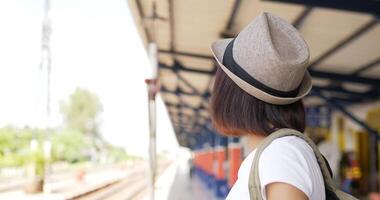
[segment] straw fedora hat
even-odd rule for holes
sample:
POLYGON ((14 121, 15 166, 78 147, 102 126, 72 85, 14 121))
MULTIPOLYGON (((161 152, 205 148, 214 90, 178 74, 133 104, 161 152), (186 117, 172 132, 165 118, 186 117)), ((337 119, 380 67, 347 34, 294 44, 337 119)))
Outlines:
POLYGON ((287 22, 281 18, 270 13, 263 13, 258 16, 251 22, 234 38, 218 40, 211 45, 212 52, 221 69, 243 90, 253 96, 261 100, 271 104, 282 105, 290 104, 299 100, 308 94, 312 87, 311 77, 307 70, 310 55, 308 46, 297 30, 287 22))

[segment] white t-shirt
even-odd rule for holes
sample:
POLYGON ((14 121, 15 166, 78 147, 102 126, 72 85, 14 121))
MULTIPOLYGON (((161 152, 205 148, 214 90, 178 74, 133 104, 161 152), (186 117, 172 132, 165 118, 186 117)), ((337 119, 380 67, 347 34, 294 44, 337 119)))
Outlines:
MULTIPOLYGON (((318 164, 312 149, 304 140, 295 136, 286 136, 274 140, 262 153, 259 160, 259 177, 262 188, 263 199, 266 200, 265 186, 271 183, 280 182, 289 184, 297 188, 305 193, 309 200, 325 200, 325 190, 323 178, 318 164)), ((256 150, 254 150, 245 158, 240 167, 238 173, 238 178, 225 200, 248 200, 250 199, 248 186, 250 170, 256 150)))

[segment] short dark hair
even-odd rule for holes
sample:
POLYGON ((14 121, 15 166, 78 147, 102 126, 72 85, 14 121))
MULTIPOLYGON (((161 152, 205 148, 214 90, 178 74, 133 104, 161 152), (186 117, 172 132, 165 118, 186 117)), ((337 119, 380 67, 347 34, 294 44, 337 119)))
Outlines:
POLYGON ((287 105, 276 105, 267 103, 247 93, 238 86, 219 68, 218 68, 215 75, 215 79, 211 96, 211 100, 210 111, 213 124, 216 129, 226 135, 233 136, 240 136, 246 133, 256 134, 266 136, 280 128, 289 128, 304 132, 305 126, 305 112, 303 104, 301 100, 287 105))

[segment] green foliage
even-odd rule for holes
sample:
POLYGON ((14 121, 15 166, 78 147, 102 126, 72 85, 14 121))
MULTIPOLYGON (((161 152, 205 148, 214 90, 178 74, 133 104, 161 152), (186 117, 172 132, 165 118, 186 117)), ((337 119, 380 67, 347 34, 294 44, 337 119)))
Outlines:
POLYGON ((30 142, 33 136, 38 139, 38 138, 42 138, 43 133, 41 130, 26 128, 22 129, 18 129, 8 126, 0 129, 0 167, 6 167, 19 166, 25 164, 30 158, 30 142))
POLYGON ((1 156, 0 157, 0 167, 8 167, 21 166, 26 163, 27 158, 28 159, 27 155, 23 154, 11 153, 13 154, 9 154, 1 156))
POLYGON ((70 95, 68 102, 64 102, 61 104, 60 109, 64 117, 67 127, 77 130, 85 134, 97 134, 98 116, 102 109, 102 105, 100 101, 96 95, 85 89, 77 88, 74 93, 70 95))
POLYGON ((56 160, 67 161, 72 163, 76 162, 83 161, 88 157, 88 151, 91 147, 91 143, 87 136, 86 136, 77 130, 71 129, 66 129, 54 134, 52 138, 53 150, 53 155, 56 160))
POLYGON ((108 149, 108 153, 107 157, 111 160, 110 161, 115 163, 125 161, 129 159, 130 159, 130 157, 127 153, 124 148, 118 147, 110 146, 106 149, 108 149))
POLYGON ((31 132, 22 132, 9 126, 8 126, 1 129, 0 130, 0 155, 4 155, 8 153, 14 152, 18 150, 20 146, 24 146, 29 144, 25 144, 25 140, 22 139, 25 138, 31 137, 31 132))
MULTIPOLYGON (((37 171, 44 167, 43 150, 42 148, 45 136, 44 131, 35 129, 33 130, 28 128, 20 129, 9 127, 0 128, 0 167, 5 167, 20 166, 25 164, 36 163, 37 171), (32 152, 30 145, 32 138, 35 138, 37 142, 37 149, 32 152)), ((55 133, 53 132, 50 136, 52 143, 52 161, 61 161, 76 162, 86 160, 88 156, 87 150, 91 148, 91 143, 87 136, 77 130, 65 129, 55 133)))
POLYGON ((18 128, 7 126, 0 129, 0 167, 13 167, 27 165, 33 165, 35 170, 35 175, 43 178, 44 172, 44 168, 47 162, 52 162, 59 161, 73 163, 79 163, 83 161, 89 161, 91 152, 97 151, 97 159, 106 162, 120 162, 131 158, 127 154, 123 148, 113 146, 107 143, 99 136, 98 130, 98 116, 102 110, 102 106, 100 101, 96 95, 85 89, 77 88, 67 101, 62 103, 60 108, 65 120, 65 126, 62 128, 49 130, 49 135, 46 135, 46 130, 26 128, 18 128), (52 143, 52 155, 51 160, 46 160, 43 149, 43 144, 48 138, 52 143), (31 140, 35 140, 35 150, 31 149, 31 140))
POLYGON ((29 160, 31 164, 34 164, 35 168, 35 175, 37 175, 39 177, 44 177, 45 169, 45 165, 48 161, 45 158, 43 153, 43 149, 41 148, 39 148, 33 152, 30 153, 29 157, 28 161, 29 160))
MULTIPOLYGON (((7 126, 9 127, 0 128, 0 167, 9 167, 22 166, 26 164, 34 164, 36 168, 36 174, 39 175, 43 174, 43 169, 46 161, 43 154, 43 143, 46 136, 43 130, 25 128, 23 129, 17 129, 7 126), (37 148, 33 151, 31 150, 30 143, 34 137, 37 143, 37 148)), ((76 163, 90 160, 90 153, 95 148, 90 136, 82 133, 78 130, 72 129, 65 129, 55 132, 51 131, 50 137, 52 144, 52 155, 51 162, 60 161, 72 163, 76 163)), ((133 158, 126 153, 125 149, 108 144, 104 141, 98 139, 101 143, 99 147, 101 152, 97 153, 106 156, 106 162, 121 162, 133 158)))

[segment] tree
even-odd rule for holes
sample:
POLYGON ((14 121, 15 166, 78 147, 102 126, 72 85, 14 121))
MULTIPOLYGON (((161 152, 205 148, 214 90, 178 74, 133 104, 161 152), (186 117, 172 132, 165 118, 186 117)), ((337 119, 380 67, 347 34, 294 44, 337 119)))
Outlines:
POLYGON ((77 130, 64 129, 59 131, 53 135, 52 140, 53 148, 54 146, 53 156, 56 160, 65 161, 72 163, 83 161, 89 158, 89 154, 85 151, 91 148, 91 144, 89 140, 82 133, 77 130))
POLYGON ((70 95, 68 102, 61 103, 60 110, 64 117, 67 127, 81 132, 84 134, 92 134, 93 136, 98 135, 97 129, 99 124, 98 117, 102 110, 102 105, 99 99, 96 95, 89 91, 81 88, 77 88, 74 93, 70 95))
POLYGON ((7 126, 0 129, 0 167, 9 167, 20 166, 30 161, 30 143, 33 137, 39 142, 41 142, 43 135, 44 131, 37 129, 32 129, 27 127, 21 128, 16 128, 11 126, 7 126))

